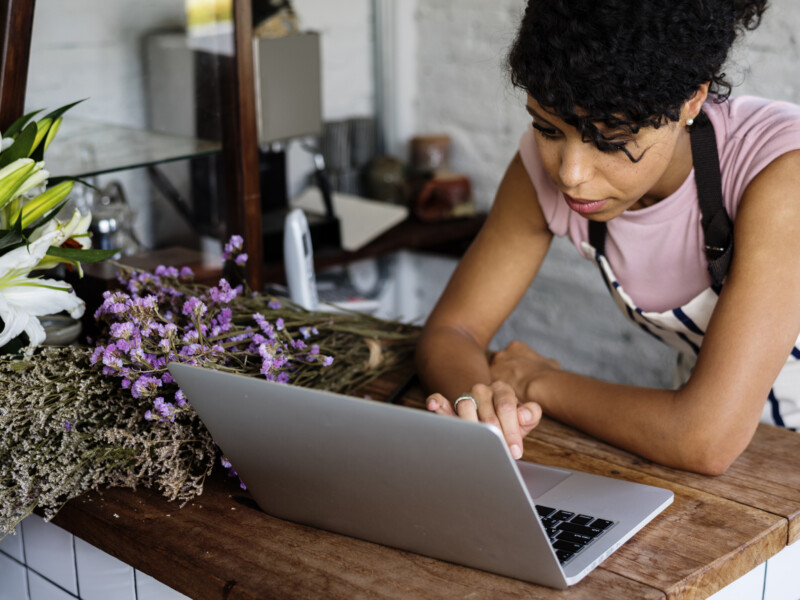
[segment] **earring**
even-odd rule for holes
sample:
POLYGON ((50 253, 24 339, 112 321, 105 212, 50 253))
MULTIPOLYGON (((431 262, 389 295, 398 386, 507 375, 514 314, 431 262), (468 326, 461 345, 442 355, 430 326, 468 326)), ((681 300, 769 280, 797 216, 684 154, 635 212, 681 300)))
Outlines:
POLYGON ((686 125, 687 127, 691 127, 693 125, 694 121, 694 119, 692 118, 688 118, 686 121, 686 125))

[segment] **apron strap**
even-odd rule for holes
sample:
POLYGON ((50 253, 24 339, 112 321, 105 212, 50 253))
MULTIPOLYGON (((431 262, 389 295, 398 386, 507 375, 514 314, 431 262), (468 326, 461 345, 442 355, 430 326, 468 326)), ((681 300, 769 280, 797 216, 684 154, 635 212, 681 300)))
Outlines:
MULTIPOLYGON (((705 113, 700 112, 690 130, 690 137, 698 198, 702 216, 701 223, 704 231, 705 249, 709 273, 715 286, 721 285, 729 269, 733 251, 733 224, 728 215, 723 203, 720 169, 715 133, 711 122, 705 113)), ((598 253, 604 253, 606 230, 606 222, 589 221, 589 242, 598 253)))

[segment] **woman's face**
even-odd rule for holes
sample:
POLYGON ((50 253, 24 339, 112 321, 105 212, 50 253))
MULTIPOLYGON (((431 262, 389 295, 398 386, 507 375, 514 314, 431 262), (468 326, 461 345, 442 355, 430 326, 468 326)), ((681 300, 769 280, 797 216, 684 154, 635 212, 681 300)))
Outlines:
POLYGON ((627 210, 634 210, 654 204, 677 190, 689 174, 692 168, 689 138, 685 128, 673 121, 657 129, 652 127, 643 128, 636 134, 597 127, 614 147, 623 144, 628 153, 621 150, 602 151, 592 142, 584 142, 578 130, 543 109, 533 98, 528 97, 527 108, 533 119, 537 148, 546 172, 563 194, 568 205, 573 211, 590 220, 607 221, 627 210), (637 159, 641 156, 640 160, 633 162, 627 154, 637 159))

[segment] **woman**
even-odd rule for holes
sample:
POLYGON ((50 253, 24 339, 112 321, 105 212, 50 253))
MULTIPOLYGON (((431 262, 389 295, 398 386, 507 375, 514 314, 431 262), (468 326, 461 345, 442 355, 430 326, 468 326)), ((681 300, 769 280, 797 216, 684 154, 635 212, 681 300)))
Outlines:
POLYGON ((530 0, 508 60, 513 84, 528 92, 527 107, 533 122, 504 176, 486 224, 465 255, 424 328, 417 352, 417 369, 429 391, 428 409, 500 426, 514 458, 522 455, 522 441, 544 413, 618 446, 665 465, 707 474, 722 474, 748 444, 760 419, 793 428, 800 423, 800 106, 745 97, 728 100, 730 89, 721 70, 737 34, 758 25, 767 0, 530 0), (486 350, 492 337, 517 304, 537 273, 553 235, 568 235, 583 256, 596 262, 618 306, 639 326, 681 351, 684 385, 672 391, 607 383, 565 371, 521 342, 514 342, 488 360, 486 350))

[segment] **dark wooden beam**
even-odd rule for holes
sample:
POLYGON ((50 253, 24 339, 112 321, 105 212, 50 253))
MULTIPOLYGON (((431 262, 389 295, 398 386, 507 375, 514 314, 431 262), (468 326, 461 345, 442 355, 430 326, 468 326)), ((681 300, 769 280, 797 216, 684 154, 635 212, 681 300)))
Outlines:
POLYGON ((24 112, 25 97, 35 0, 0 0, 0 130, 4 130, 24 112))
POLYGON ((247 280, 251 289, 259 291, 264 287, 262 267, 263 255, 262 225, 255 87, 253 60, 252 14, 251 0, 234 0, 235 53, 231 81, 234 101, 229 106, 233 113, 233 119, 226 119, 229 131, 223 131, 223 153, 227 154, 225 161, 230 166, 226 173, 231 193, 226 202, 227 235, 238 234, 243 236, 249 260, 247 264, 247 280))

